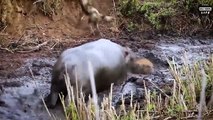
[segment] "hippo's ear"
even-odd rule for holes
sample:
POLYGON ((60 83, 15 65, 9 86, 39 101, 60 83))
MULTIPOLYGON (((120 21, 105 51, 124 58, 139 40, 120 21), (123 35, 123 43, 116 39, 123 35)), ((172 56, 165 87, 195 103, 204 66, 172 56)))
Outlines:
POLYGON ((128 51, 124 51, 124 57, 126 58, 129 54, 129 52, 128 51))
POLYGON ((125 58, 129 56, 131 52, 131 49, 128 47, 124 47, 124 56, 125 58))
POLYGON ((135 53, 133 52, 131 48, 127 47, 124 47, 124 57, 127 58, 135 60, 137 58, 135 53))
POLYGON ((133 62, 135 59, 135 55, 133 51, 128 47, 124 47, 123 50, 124 48, 124 55, 125 61, 126 63, 133 62))

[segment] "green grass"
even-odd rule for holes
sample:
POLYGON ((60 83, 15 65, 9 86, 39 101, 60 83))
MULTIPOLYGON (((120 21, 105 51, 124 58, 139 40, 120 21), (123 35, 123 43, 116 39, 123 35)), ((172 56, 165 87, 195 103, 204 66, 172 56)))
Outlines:
POLYGON ((141 1, 137 0, 120 0, 119 3, 120 6, 119 9, 124 16, 128 16, 130 17, 138 15, 142 16, 142 15, 152 24, 154 28, 159 29, 165 28, 167 26, 164 26, 164 20, 175 15, 176 11, 174 8, 174 5, 177 3, 175 2, 169 1, 171 2, 166 2, 161 0, 153 1, 147 1, 147 0, 142 3, 141 1))
MULTIPOLYGON (((199 5, 205 5, 213 6, 213 1, 211 0, 142 0, 144 1, 138 0, 119 0, 119 10, 123 16, 129 18, 129 22, 127 22, 131 25, 126 25, 129 28, 129 26, 135 26, 131 24, 137 24, 136 25, 139 29, 140 27, 141 26, 137 23, 145 23, 151 26, 151 28, 154 28, 154 30, 159 30, 174 31, 178 32, 185 28, 182 26, 193 26, 195 25, 200 26, 200 21, 205 21, 204 18, 200 18, 198 9, 199 5)), ((207 26, 210 27, 210 25, 208 22, 207 26)), ((128 29, 130 31, 133 29, 128 29)))

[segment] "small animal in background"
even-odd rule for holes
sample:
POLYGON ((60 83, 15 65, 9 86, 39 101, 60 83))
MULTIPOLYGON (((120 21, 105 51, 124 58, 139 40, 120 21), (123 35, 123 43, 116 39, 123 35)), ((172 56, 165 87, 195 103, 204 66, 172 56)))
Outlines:
POLYGON ((137 74, 142 74, 140 73, 145 74, 150 74, 154 72, 154 65, 153 64, 149 59, 145 58, 140 58, 142 59, 139 59, 133 62, 135 63, 131 65, 130 70, 131 72, 137 74))
MULTIPOLYGON (((110 22, 114 20, 114 17, 108 16, 102 14, 94 7, 92 5, 90 0, 80 0, 80 5, 82 9, 82 10, 84 13, 85 14, 89 17, 88 22, 89 23, 92 34, 96 34, 94 33, 97 32, 103 37, 103 36, 102 32, 101 32, 98 24, 102 21, 110 22), (96 31, 92 28, 95 27, 96 31)), ((83 18, 82 16, 81 18, 83 18)))
POLYGON ((122 46, 107 39, 99 39, 99 40, 87 43, 80 46, 68 49, 62 52, 62 53, 53 67, 51 84, 50 93, 46 99, 46 103, 49 108, 54 108, 59 97, 58 94, 62 92, 66 97, 67 91, 64 75, 66 70, 68 75, 70 79, 70 82, 74 89, 74 97, 76 97, 76 87, 80 92, 80 88, 82 88, 82 92, 85 94, 86 102, 88 97, 92 92, 90 82, 90 75, 88 69, 88 60, 92 65, 92 69, 94 73, 95 82, 96 86, 96 90, 98 93, 103 91, 109 89, 112 83, 116 84, 124 82, 126 80, 128 71, 132 72, 141 73, 147 71, 139 67, 144 67, 141 63, 137 61, 136 56, 129 48, 122 46), (78 86, 76 86, 76 79, 77 77, 78 86))

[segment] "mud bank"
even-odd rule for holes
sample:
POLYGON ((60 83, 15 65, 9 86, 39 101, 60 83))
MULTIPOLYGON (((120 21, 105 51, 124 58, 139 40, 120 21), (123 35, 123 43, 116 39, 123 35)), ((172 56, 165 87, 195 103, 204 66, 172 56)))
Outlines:
POLYGON ((150 59, 154 64, 155 66, 155 70, 153 74, 149 75, 134 75, 130 74, 129 77, 130 78, 135 80, 130 81, 126 84, 121 92, 117 92, 114 103, 115 102, 116 102, 120 103, 121 95, 123 94, 125 99, 129 102, 131 95, 132 91, 134 100, 142 100, 144 97, 144 81, 146 81, 146 87, 151 90, 155 90, 159 92, 160 94, 159 88, 168 87, 172 87, 174 78, 170 72, 169 67, 167 60, 172 61, 171 64, 175 64, 177 67, 181 67, 184 63, 187 64, 191 65, 196 62, 199 61, 204 60, 208 60, 209 58, 213 53, 213 39, 200 40, 196 39, 187 38, 187 39, 176 38, 171 40, 172 39, 167 39, 163 38, 155 45, 154 49, 150 50, 144 49, 138 49, 137 55, 143 57, 150 59))
MULTIPOLYGON (((49 92, 51 76, 51 71, 52 67, 56 60, 56 58, 34 58, 32 59, 27 59, 24 65, 11 74, 9 78, 0 77, 0 119, 7 120, 29 120, 27 119, 36 120, 46 120, 50 119, 50 118, 41 100, 42 97, 46 96, 49 92)), ((172 75, 170 74, 166 57, 171 60, 173 59, 180 67, 183 63, 183 58, 187 57, 189 65, 196 61, 208 59, 208 58, 213 52, 213 39, 206 40, 184 39, 178 39, 173 40, 163 39, 155 45, 155 47, 151 50, 144 49, 142 48, 138 49, 137 55, 143 57, 149 58, 155 65, 155 72, 150 75, 137 75, 129 74, 129 78, 124 86, 115 86, 113 96, 113 104, 115 105, 120 103, 120 99, 122 94, 124 94, 124 96, 127 100, 130 98, 130 94, 132 91, 134 100, 142 100, 144 96, 143 81, 152 81, 148 83, 149 89, 157 89, 152 83, 160 87, 164 85, 168 85, 173 79, 172 75)), ((62 108, 59 106, 55 109, 49 111, 53 114, 59 118, 64 119, 63 112, 62 108)))

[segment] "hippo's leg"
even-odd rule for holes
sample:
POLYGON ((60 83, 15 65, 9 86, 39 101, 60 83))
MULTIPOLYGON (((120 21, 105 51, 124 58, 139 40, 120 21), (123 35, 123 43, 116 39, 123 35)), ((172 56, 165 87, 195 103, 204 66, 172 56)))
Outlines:
POLYGON ((57 92, 51 92, 47 97, 45 101, 46 104, 48 108, 49 108, 53 109, 56 105, 57 101, 59 97, 57 92))
POLYGON ((66 87, 64 81, 63 83, 63 80, 61 84, 57 83, 61 81, 54 81, 56 82, 52 82, 50 94, 47 96, 46 100, 46 104, 48 108, 54 108, 56 106, 57 102, 59 99, 59 93, 66 96, 66 87))

